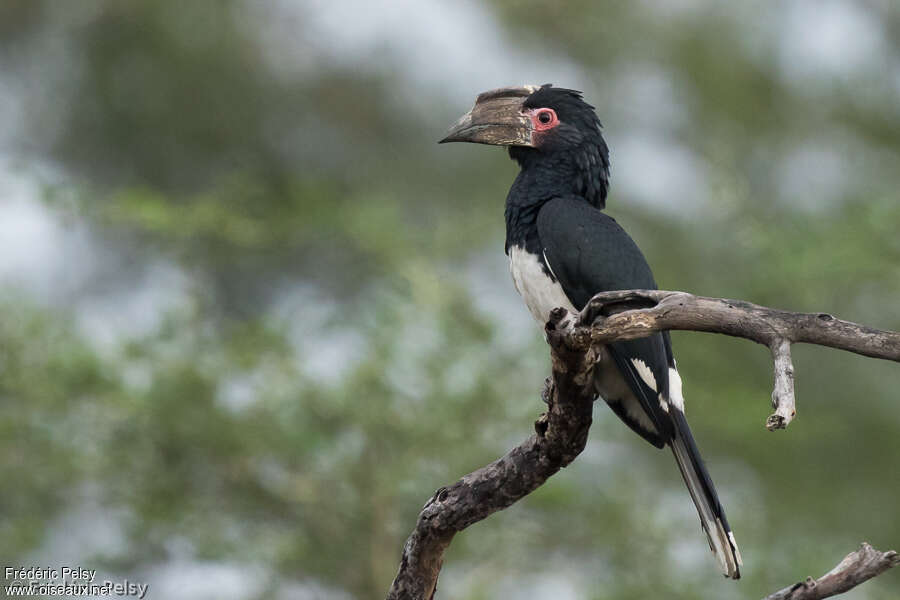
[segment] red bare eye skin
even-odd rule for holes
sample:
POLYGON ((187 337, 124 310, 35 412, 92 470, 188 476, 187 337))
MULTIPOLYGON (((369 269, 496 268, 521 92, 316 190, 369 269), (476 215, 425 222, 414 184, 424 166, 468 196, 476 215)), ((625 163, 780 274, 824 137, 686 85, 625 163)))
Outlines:
POLYGON ((533 126, 535 131, 546 131, 556 127, 559 123, 558 117, 555 111, 550 108, 539 108, 529 110, 533 126))

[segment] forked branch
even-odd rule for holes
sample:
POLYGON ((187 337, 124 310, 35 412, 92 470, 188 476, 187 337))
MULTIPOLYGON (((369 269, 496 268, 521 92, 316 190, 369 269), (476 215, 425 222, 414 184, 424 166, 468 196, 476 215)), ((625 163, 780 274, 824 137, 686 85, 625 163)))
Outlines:
POLYGON ((681 292, 654 290, 629 290, 600 293, 594 296, 580 315, 579 325, 590 329, 590 343, 595 344, 639 338, 662 330, 686 330, 716 333, 748 339, 767 346, 773 354, 775 379, 772 400, 775 412, 767 418, 766 426, 769 430, 784 429, 795 417, 794 372, 790 350, 793 343, 808 343, 840 349, 870 357, 900 362, 900 333, 880 330, 838 319, 828 313, 798 313, 767 308, 744 301, 703 297, 681 292))
POLYGON ((456 533, 517 501, 534 490, 560 469, 570 464, 585 447, 592 418, 592 407, 595 395, 591 372, 597 358, 593 349, 583 346, 585 331, 575 332, 575 316, 562 309, 555 309, 546 327, 547 337, 551 350, 553 376, 546 381, 543 397, 548 409, 534 423, 535 432, 501 458, 469 474, 450 486, 438 489, 421 511, 415 528, 405 544, 398 573, 387 596, 389 600, 431 600, 434 595, 444 552, 456 533))
MULTIPOLYGON (((610 342, 640 338, 662 330, 687 330, 719 333, 748 339, 769 347, 773 355, 775 382, 772 398, 775 410, 765 425, 771 430, 785 428, 795 416, 794 373, 790 352, 792 343, 809 343, 838 348, 866 356, 900 362, 900 333, 883 331, 844 321, 824 313, 795 313, 767 308, 742 301, 701 297, 682 292, 651 290, 631 290, 597 294, 578 316, 561 309, 554 310, 545 330, 551 350, 552 374, 543 393, 548 409, 535 423, 535 433, 498 460, 467 475, 449 487, 439 489, 421 511, 416 527, 405 544, 398 573, 387 596, 389 600, 432 600, 445 551, 456 533, 523 498, 560 469, 570 464, 585 447, 594 397, 593 368, 601 346, 610 342)), ((898 564, 896 552, 880 553, 866 544, 817 581, 809 579, 771 595, 764 600, 813 600, 840 594, 898 564)))

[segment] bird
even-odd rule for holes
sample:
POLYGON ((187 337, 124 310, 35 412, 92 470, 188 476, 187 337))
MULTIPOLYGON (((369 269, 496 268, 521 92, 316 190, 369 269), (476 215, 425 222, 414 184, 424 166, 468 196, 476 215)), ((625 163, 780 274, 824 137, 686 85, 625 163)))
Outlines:
MULTIPOLYGON (((531 314, 543 327, 554 308, 562 307, 574 313, 583 309, 593 295, 604 291, 657 288, 652 271, 638 245, 618 223, 604 212, 610 180, 609 151, 597 113, 578 91, 546 84, 504 87, 479 94, 472 109, 462 116, 439 143, 466 142, 508 147, 509 156, 519 165, 519 171, 508 193, 505 205, 506 235, 505 247, 513 282, 531 314)), ((735 538, 685 416, 682 382, 676 364, 668 331, 639 339, 609 343, 602 348, 593 374, 596 393, 626 425, 652 445, 671 450, 698 513, 710 547, 725 577, 739 579, 742 560, 735 538)))

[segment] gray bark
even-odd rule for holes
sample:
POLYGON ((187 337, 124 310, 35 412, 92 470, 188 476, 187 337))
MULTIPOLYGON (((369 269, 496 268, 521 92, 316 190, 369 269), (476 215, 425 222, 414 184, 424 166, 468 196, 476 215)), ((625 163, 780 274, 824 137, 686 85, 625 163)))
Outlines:
POLYGON ((804 581, 778 591, 768 596, 763 600, 819 600, 843 593, 899 564, 900 556, 895 551, 881 552, 866 543, 862 543, 860 549, 847 555, 838 565, 817 580, 809 577, 804 581))
POLYGON ((584 449, 592 419, 592 406, 595 394, 591 374, 595 358, 593 350, 573 349, 574 318, 561 308, 552 313, 546 329, 553 365, 553 377, 547 380, 543 394, 548 410, 535 421, 535 433, 498 460, 465 476, 450 486, 438 489, 421 511, 415 528, 404 546, 399 570, 387 597, 391 600, 424 600, 433 598, 444 551, 456 533, 517 501, 534 490, 560 469, 568 465, 584 449))
MULTIPOLYGON (((535 421, 535 433, 498 460, 469 474, 448 487, 438 489, 422 509, 415 528, 404 546, 399 570, 387 596, 388 600, 433 600, 444 553, 456 533, 523 498, 578 456, 585 446, 590 425, 594 393, 592 370, 602 345, 613 341, 639 338, 662 330, 689 330, 719 333, 752 340, 771 348, 775 370, 775 382, 772 400, 776 411, 765 423, 770 430, 784 428, 796 415, 790 346, 794 343, 810 343, 837 348, 871 357, 900 362, 900 333, 879 330, 844 321, 824 313, 795 313, 767 308, 742 301, 701 297, 681 292, 653 290, 631 290, 597 294, 578 316, 558 307, 545 327, 551 352, 552 373, 543 391, 548 410, 535 421)), ((896 552, 880 553, 864 543, 860 550, 847 556, 836 568, 818 580, 809 579, 771 595, 764 600, 814 600, 842 593, 899 563, 896 552)))
POLYGON ((590 329, 590 345, 644 337, 654 332, 666 330, 686 330, 716 333, 748 339, 769 347, 773 355, 775 378, 772 401, 775 412, 765 421, 768 430, 785 429, 796 415, 794 391, 794 371, 789 347, 795 343, 808 343, 840 349, 870 357, 900 362, 900 333, 880 330, 839 319, 827 313, 798 313, 767 308, 744 301, 696 296, 687 293, 657 290, 630 290, 600 293, 594 296, 580 316, 580 324, 590 329))

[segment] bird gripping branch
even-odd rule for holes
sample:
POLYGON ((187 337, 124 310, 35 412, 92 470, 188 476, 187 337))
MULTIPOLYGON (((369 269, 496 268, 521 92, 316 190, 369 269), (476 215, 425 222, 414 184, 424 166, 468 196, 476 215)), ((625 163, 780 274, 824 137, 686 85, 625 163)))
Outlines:
MULTIPOLYGON (((651 270, 638 246, 616 221, 604 213, 609 183, 608 150, 595 109, 584 101, 581 92, 547 85, 499 88, 479 95, 472 110, 459 119, 441 142, 468 142, 504 146, 521 168, 506 198, 506 248, 514 284, 534 318, 543 326, 554 308, 562 307, 574 314, 583 309, 594 294, 611 290, 657 289, 651 270)), ((696 507, 711 549, 726 577, 740 578, 741 555, 711 479, 685 417, 681 378, 678 373, 668 332, 661 332, 639 339, 610 343, 600 348, 594 372, 595 391, 624 423, 658 449, 669 446, 696 507)))

